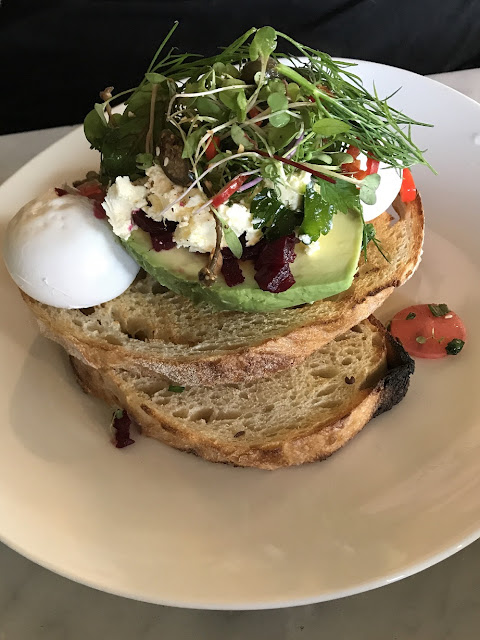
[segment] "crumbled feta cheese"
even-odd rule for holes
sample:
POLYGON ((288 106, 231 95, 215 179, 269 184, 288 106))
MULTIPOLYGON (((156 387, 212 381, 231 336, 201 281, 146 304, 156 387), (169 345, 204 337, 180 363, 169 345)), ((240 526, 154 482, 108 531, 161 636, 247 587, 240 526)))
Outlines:
POLYGON ((183 247, 187 248, 192 252, 210 252, 215 248, 216 240, 216 228, 214 216, 209 209, 205 209, 192 215, 187 222, 178 225, 173 235, 173 238, 178 247, 183 247))
MULTIPOLYGON (((197 188, 192 189, 179 203, 173 204, 184 192, 185 188, 174 184, 165 174, 160 166, 154 165, 146 171, 148 180, 145 185, 136 186, 131 183, 128 177, 118 177, 113 185, 108 190, 104 206, 114 233, 123 239, 127 239, 136 227, 131 220, 131 212, 137 209, 143 209, 148 216, 159 221, 166 219, 178 223, 173 236, 177 246, 187 248, 192 252, 210 253, 215 248, 216 240, 215 218, 209 208, 199 210, 207 201, 206 196, 197 188)), ((256 244, 262 237, 261 230, 254 229, 250 210, 241 203, 219 205, 219 214, 239 238, 245 232, 247 247, 256 244)), ((226 246, 225 240, 221 246, 226 246)))
POLYGON ((132 211, 144 208, 147 203, 146 197, 147 191, 146 187, 142 185, 133 185, 127 176, 119 176, 113 185, 108 189, 103 205, 107 216, 115 234, 125 240, 129 237, 133 228, 131 218, 132 211))
POLYGON ((199 208, 206 202, 206 198, 202 192, 197 188, 192 189, 181 201, 173 205, 162 215, 160 215, 163 210, 180 197, 185 190, 182 186, 176 185, 167 177, 162 169, 159 165, 154 165, 145 171, 149 179, 146 185, 149 191, 148 198, 150 205, 145 210, 148 216, 156 220, 161 220, 165 219, 185 224, 188 224, 190 216, 193 214, 194 210, 199 208))
POLYGON ((306 187, 311 182, 311 174, 304 171, 297 171, 288 178, 286 183, 278 183, 279 193, 279 198, 285 205, 294 210, 302 209, 303 194, 304 195, 306 187))
POLYGON ((303 244, 306 255, 310 256, 315 253, 321 249, 320 242, 321 239, 318 240, 310 243, 310 244, 304 245, 303 244))
POLYGON ((312 241, 310 236, 306 234, 301 234, 303 235, 299 235, 299 239, 303 244, 307 245, 311 244, 312 241))
POLYGON ((241 203, 235 203, 231 205, 225 204, 219 206, 218 209, 219 214, 239 238, 244 232, 246 235, 246 246, 254 246, 261 238, 263 233, 258 229, 254 229, 252 217, 250 210, 241 203))

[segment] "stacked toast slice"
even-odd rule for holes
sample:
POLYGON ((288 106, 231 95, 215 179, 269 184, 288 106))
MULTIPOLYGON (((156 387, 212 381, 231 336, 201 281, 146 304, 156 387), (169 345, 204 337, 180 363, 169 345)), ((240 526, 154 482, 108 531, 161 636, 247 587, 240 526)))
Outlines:
POLYGON ((205 303, 198 305, 166 289, 144 273, 118 298, 93 308, 77 310, 53 308, 22 295, 35 316, 43 334, 61 344, 69 354, 78 379, 84 390, 126 410, 144 433, 177 448, 195 453, 208 460, 269 469, 323 459, 350 440, 370 419, 399 401, 406 392, 414 363, 372 315, 385 299, 412 275, 421 260, 424 220, 420 196, 408 204, 395 200, 396 219, 385 213, 373 222, 385 257, 370 243, 350 289, 334 297, 299 307, 264 313, 221 312, 205 303))

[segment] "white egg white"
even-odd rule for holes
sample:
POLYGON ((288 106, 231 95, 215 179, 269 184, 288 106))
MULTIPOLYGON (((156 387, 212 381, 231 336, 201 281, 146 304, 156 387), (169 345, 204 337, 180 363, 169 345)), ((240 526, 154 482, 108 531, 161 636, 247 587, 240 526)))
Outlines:
MULTIPOLYGON (((400 191, 402 181, 401 172, 397 169, 392 168, 383 163, 379 163, 378 173, 381 179, 379 186, 376 191, 376 200, 375 204, 369 205, 362 203, 364 222, 368 222, 379 216, 389 208, 400 191)), ((360 154, 359 158, 361 161, 361 169, 364 169, 366 164, 366 157, 360 154)))
POLYGON ((31 297, 43 303, 60 308, 83 308, 97 305, 112 299, 124 292, 133 281, 139 270, 139 266, 115 239, 106 220, 95 218, 93 211, 93 202, 85 197, 69 194, 58 197, 53 189, 42 196, 25 205, 10 222, 7 228, 4 247, 4 260, 11 277, 20 288, 31 297))

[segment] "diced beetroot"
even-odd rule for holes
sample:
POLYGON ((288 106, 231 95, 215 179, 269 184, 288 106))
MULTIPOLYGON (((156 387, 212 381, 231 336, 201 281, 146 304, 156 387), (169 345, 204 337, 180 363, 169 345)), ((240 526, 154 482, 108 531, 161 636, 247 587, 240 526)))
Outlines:
POLYGON ((247 260, 256 260, 265 247, 266 243, 265 238, 263 238, 253 246, 246 246, 245 233, 240 239, 242 243, 243 247, 243 252, 241 258, 242 261, 247 260))
POLYGON ((279 268, 272 265, 263 267, 255 273, 255 279, 261 289, 267 291, 274 293, 279 293, 285 291, 295 284, 295 280, 291 272, 289 264, 285 264, 279 268))
POLYGON ((274 265, 279 268, 286 264, 291 263, 295 260, 296 255, 294 249, 298 240, 293 233, 292 235, 282 237, 270 243, 266 244, 256 260, 255 261, 255 267, 258 271, 264 266, 270 266, 274 265))
POLYGON ((169 250, 175 247, 175 242, 173 239, 173 234, 178 223, 170 221, 157 221, 147 216, 147 214, 142 210, 137 210, 132 213, 132 220, 139 228, 150 234, 153 249, 156 251, 169 250))
POLYGON ((294 249, 298 239, 293 235, 283 237, 265 245, 263 249, 255 261, 254 265, 256 270, 255 279, 257 283, 262 290, 274 293, 280 293, 290 288, 296 282, 290 269, 290 265, 295 259, 296 255, 294 249))
POLYGON ((97 219, 101 219, 106 218, 106 213, 101 203, 95 200, 93 202, 93 211, 94 215, 97 219))
POLYGON ((135 443, 135 442, 130 436, 130 429, 132 424, 132 420, 126 411, 121 410, 114 413, 113 423, 112 423, 115 430, 114 440, 116 448, 124 448, 135 443))
POLYGON ((56 195, 59 197, 66 195, 67 195, 68 192, 64 189, 60 188, 55 188, 56 195))
POLYGON ((154 235, 150 234, 153 249, 158 252, 164 250, 170 250, 176 246, 175 242, 172 236, 172 232, 165 231, 161 234, 154 235))
POLYGON ((227 246, 222 251, 223 261, 221 271, 226 283, 230 287, 232 287, 242 283, 245 279, 238 261, 227 246))
MULTIPOLYGON (((154 234, 159 234, 163 233, 168 230, 167 226, 164 221, 159 221, 155 220, 147 215, 143 210, 138 209, 132 213, 132 219, 135 224, 141 229, 149 233, 154 234)), ((175 223, 167 223, 168 224, 173 224, 175 229, 175 223)))

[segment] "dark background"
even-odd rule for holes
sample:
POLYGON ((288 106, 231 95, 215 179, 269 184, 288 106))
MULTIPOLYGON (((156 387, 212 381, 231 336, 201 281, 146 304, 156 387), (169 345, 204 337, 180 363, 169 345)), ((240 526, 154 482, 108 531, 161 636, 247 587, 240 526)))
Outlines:
POLYGON ((480 0, 242 0, 238 2, 213 0, 63 0, 4 0, 0 7, 0 134, 80 122, 97 99, 98 91, 111 84, 118 91, 137 85, 158 45, 175 20, 181 20, 172 42, 183 50, 205 54, 214 53, 217 46, 226 45, 250 27, 269 24, 300 41, 335 55, 377 61, 425 74, 480 66, 480 0))

